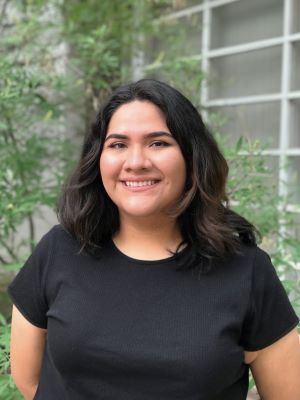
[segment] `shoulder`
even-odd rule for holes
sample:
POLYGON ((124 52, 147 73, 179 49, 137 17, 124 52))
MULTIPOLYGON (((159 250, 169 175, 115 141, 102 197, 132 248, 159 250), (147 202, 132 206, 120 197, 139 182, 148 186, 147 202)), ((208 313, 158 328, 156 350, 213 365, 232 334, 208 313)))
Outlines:
POLYGON ((76 241, 60 224, 56 224, 43 235, 37 243, 30 257, 37 260, 49 261, 50 264, 58 251, 63 251, 75 248, 75 247, 79 249, 79 246, 76 241))
POLYGON ((253 270, 254 265, 259 261, 259 262, 266 257, 267 258, 268 256, 266 252, 256 245, 247 245, 241 243, 234 253, 230 253, 223 259, 216 263, 219 270, 223 270, 224 273, 228 273, 230 272, 239 274, 248 272, 247 273, 251 274, 253 270))
POLYGON ((246 245, 242 244, 239 249, 237 254, 232 257, 232 262, 237 262, 241 267, 241 265, 250 267, 252 269, 257 269, 270 268, 270 266, 273 268, 270 255, 267 252, 257 245, 246 245))
POLYGON ((252 268, 252 272, 254 279, 255 279, 268 280, 266 279, 277 277, 277 273, 271 259, 271 255, 267 252, 258 246, 255 246, 254 254, 253 255, 252 268))
POLYGON ((49 245, 53 244, 54 245, 57 243, 61 245, 74 242, 75 240, 69 232, 60 224, 56 224, 43 235, 39 243, 40 244, 44 244, 49 245))
POLYGON ((257 261, 257 259, 262 259, 266 257, 268 258, 269 257, 268 253, 264 250, 258 245, 254 244, 245 244, 241 243, 239 248, 237 254, 244 258, 247 258, 254 262, 255 261, 257 261))
POLYGON ((267 251, 256 245, 247 248, 244 252, 244 257, 249 260, 248 264, 250 269, 252 278, 252 282, 257 286, 261 286, 264 284, 269 284, 273 281, 278 279, 277 273, 275 268, 271 259, 271 255, 267 251))
POLYGON ((54 237, 58 237, 63 238, 63 237, 67 238, 68 237, 72 238, 71 234, 60 224, 54 224, 56 225, 52 226, 44 236, 45 237, 51 238, 54 237))
POLYGON ((229 280, 232 284, 245 286, 245 284, 250 291, 254 281, 260 280, 262 282, 268 279, 269 277, 274 278, 276 272, 268 253, 257 245, 246 245, 242 244, 236 253, 228 255, 225 259, 217 263, 216 274, 224 280, 229 280))

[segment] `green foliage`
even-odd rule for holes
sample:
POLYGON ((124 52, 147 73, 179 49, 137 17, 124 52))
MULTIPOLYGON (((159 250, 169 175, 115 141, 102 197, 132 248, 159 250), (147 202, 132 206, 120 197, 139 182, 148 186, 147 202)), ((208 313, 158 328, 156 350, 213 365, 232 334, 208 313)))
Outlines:
POLYGON ((76 47, 78 54, 78 58, 74 58, 74 62, 77 62, 79 66, 84 79, 92 85, 95 90, 108 89, 110 85, 109 79, 114 74, 118 74, 119 60, 114 51, 118 48, 117 42, 110 37, 110 33, 108 27, 105 25, 101 25, 100 27, 91 31, 89 35, 87 35, 81 32, 75 32, 72 36, 72 44, 76 47))
POLYGON ((30 247, 28 251, 32 248, 34 237, 33 214, 39 204, 53 207, 57 192, 65 172, 68 161, 66 157, 66 140, 61 137, 58 131, 61 123, 62 99, 61 93, 65 86, 63 75, 56 71, 55 61, 49 47, 45 46, 46 42, 52 46, 57 45, 56 40, 52 39, 55 27, 53 23, 45 21, 40 15, 42 3, 30 3, 24 8, 22 2, 16 1, 10 4, 13 17, 9 24, 9 28, 0 37, 0 113, 1 117, 0 132, 0 159, 2 167, 0 171, 0 239, 1 246, 0 261, 2 265, 7 266, 18 263, 23 243, 16 240, 17 227, 24 221, 28 221, 30 228, 30 247))
POLYGON ((9 352, 10 334, 10 324, 7 323, 3 315, 0 313, 0 355, 1 353, 0 362, 0 398, 7 400, 20 400, 24 398, 17 389, 14 384, 11 376, 9 372, 10 370, 9 352))
POLYGON ((242 138, 237 142, 235 146, 228 147, 224 142, 224 137, 217 135, 217 139, 223 149, 226 158, 230 166, 230 172, 227 187, 228 197, 234 205, 235 210, 249 220, 254 221, 263 236, 272 235, 276 235, 279 230, 279 220, 280 212, 278 208, 280 200, 275 185, 272 183, 273 173, 268 167, 262 153, 262 149, 259 142, 248 142, 244 143, 242 138))
POLYGON ((81 111, 81 115, 85 123, 85 131, 88 132, 92 121, 101 104, 110 92, 131 76, 128 67, 131 57, 131 48, 136 32, 132 29, 134 13, 134 8, 137 4, 137 0, 125 0, 121 2, 114 0, 101 0, 103 1, 88 0, 84 2, 80 0, 74 0, 70 2, 63 2, 61 10, 64 17, 63 34, 64 39, 68 45, 69 51, 68 57, 69 79, 76 83, 73 87, 73 107, 81 111))
POLYGON ((194 105, 199 108, 200 106, 200 86, 203 79, 203 75, 199 67, 199 61, 194 59, 181 57, 175 58, 171 61, 162 62, 163 57, 163 53, 160 53, 154 63, 146 66, 144 69, 145 76, 149 77, 159 79, 175 87, 191 100, 194 105))
MULTIPOLYGON (((144 76, 163 80, 181 91, 186 97, 190 99, 195 106, 200 108, 200 85, 203 79, 199 57, 192 56, 200 52, 201 42, 201 23, 197 14, 192 16, 178 19, 168 19, 158 18, 148 28, 140 45, 141 50, 143 50, 146 64, 143 69, 144 76), (194 40, 197 36, 197 41, 194 40)), ((164 1, 156 8, 161 11, 160 18, 166 10, 170 9, 172 5, 172 1, 164 1)), ((151 12, 147 11, 148 3, 145 7, 146 13, 151 15, 151 12)))

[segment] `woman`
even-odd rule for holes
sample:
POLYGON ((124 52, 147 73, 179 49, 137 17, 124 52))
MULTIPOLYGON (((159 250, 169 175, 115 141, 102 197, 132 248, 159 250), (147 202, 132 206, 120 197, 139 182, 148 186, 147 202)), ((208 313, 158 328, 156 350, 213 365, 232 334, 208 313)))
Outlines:
POLYGON ((300 396, 300 349, 296 327, 299 321, 278 278, 267 254, 256 246, 254 226, 228 208, 225 189, 228 168, 226 162, 195 108, 182 94, 162 82, 146 79, 117 89, 100 111, 95 126, 85 141, 78 166, 65 186, 58 208, 59 224, 53 227, 42 239, 9 288, 13 306, 11 346, 11 363, 13 379, 26 399, 59 399, 218 400, 245 400, 247 395, 249 366, 253 372, 260 395, 266 400, 298 400, 300 396))

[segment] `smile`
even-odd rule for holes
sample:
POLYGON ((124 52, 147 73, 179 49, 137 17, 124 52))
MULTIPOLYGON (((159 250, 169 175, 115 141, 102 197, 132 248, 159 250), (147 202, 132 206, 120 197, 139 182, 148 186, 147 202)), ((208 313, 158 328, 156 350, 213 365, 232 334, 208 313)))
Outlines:
POLYGON ((138 187, 151 186, 158 182, 159 181, 149 180, 147 181, 125 181, 124 184, 129 187, 138 187))

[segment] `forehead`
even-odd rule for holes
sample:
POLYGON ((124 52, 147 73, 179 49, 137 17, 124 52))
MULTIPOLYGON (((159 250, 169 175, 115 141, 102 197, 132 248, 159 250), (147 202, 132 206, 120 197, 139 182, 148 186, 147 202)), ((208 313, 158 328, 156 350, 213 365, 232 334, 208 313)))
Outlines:
POLYGON ((138 128, 140 129, 145 128, 146 130, 148 125, 152 130, 156 127, 162 128, 162 127, 166 130, 168 130, 165 116, 159 107, 148 101, 136 100, 122 105, 113 113, 108 126, 108 132, 123 130, 134 129, 138 128))

